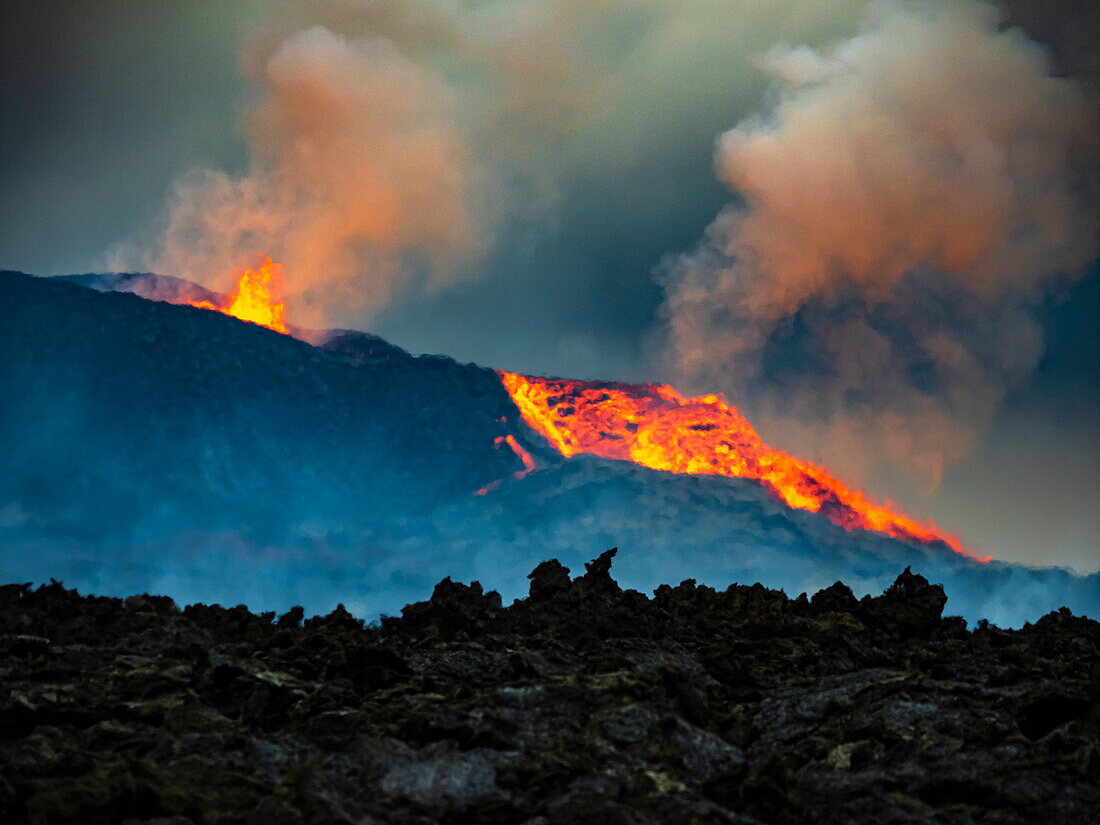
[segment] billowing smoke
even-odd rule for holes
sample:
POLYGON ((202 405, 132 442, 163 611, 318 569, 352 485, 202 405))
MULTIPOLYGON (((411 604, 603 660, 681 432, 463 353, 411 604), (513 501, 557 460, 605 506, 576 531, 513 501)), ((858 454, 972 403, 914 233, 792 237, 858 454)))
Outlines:
POLYGON ((688 244, 721 201, 685 157, 701 157, 719 129, 742 120, 719 141, 718 173, 740 198, 714 221, 700 249, 664 268, 665 311, 680 384, 690 391, 726 390, 774 442, 859 478, 870 455, 911 468, 927 480, 964 454, 1007 390, 1032 370, 1041 353, 1041 331, 1030 310, 1036 296, 1074 273, 1095 249, 1089 173, 1094 103, 1078 81, 1051 76, 1044 51, 1015 30, 1001 31, 994 7, 970 0, 922 3, 800 0, 787 4, 673 3, 631 0, 454 3, 422 0, 317 0, 274 6, 266 28, 246 42, 241 64, 260 92, 244 126, 253 159, 242 175, 201 169, 179 181, 158 239, 114 258, 112 269, 149 268, 228 292, 232 273, 263 252, 286 265, 288 316, 302 326, 372 328, 381 311, 396 304, 387 332, 410 330, 401 343, 524 370, 638 378, 661 376, 637 357, 638 342, 660 297, 647 279, 658 256, 688 244), (772 110, 752 118, 771 81, 779 90, 772 110), (462 282, 469 288, 454 303, 437 292, 462 282))
POLYGON ((248 119, 246 128, 253 155, 250 169, 239 178, 214 170, 197 170, 176 184, 163 234, 142 262, 151 268, 225 289, 231 269, 252 263, 260 251, 282 262, 291 274, 290 299, 296 319, 307 325, 338 314, 338 306, 380 306, 413 277, 442 282, 459 270, 457 263, 473 250, 476 236, 465 195, 476 170, 466 141, 454 125, 454 97, 445 83, 428 68, 405 58, 390 40, 373 37, 350 38, 314 25, 282 39, 259 63, 265 97, 248 119))
POLYGON ((765 435, 797 452, 826 458, 832 469, 859 477, 883 462, 904 466, 934 485, 945 465, 961 457, 1012 386, 1033 370, 1041 354, 1043 336, 1029 308, 1045 293, 1072 279, 1096 255, 1095 98, 1076 80, 1053 75, 1044 50, 1014 29, 1002 30, 995 7, 970 0, 931 3, 890 1, 873 4, 859 33, 831 49, 774 47, 758 61, 780 90, 770 111, 743 120, 718 139, 717 173, 740 197, 716 218, 698 249, 664 266, 665 314, 676 367, 685 382, 747 400, 765 435))
MULTIPOLYGON (((782 8, 711 2, 688 5, 632 0, 455 3, 444 0, 315 0, 272 5, 261 27, 242 43, 241 67, 258 92, 242 126, 252 160, 240 175, 202 167, 181 178, 173 189, 163 225, 148 238, 122 244, 106 263, 113 270, 145 269, 189 279, 221 292, 230 289, 232 271, 252 264, 261 252, 286 266, 289 317, 306 326, 368 326, 382 308, 475 277, 518 282, 533 315, 546 315, 580 295, 590 272, 554 271, 531 250, 572 219, 591 229, 584 210, 606 211, 600 195, 622 206, 627 226, 643 198, 615 194, 636 176, 621 168, 625 156, 641 168, 658 170, 688 134, 703 148, 719 127, 714 100, 744 112, 766 86, 748 62, 778 36, 816 40, 851 31, 866 0, 797 0, 782 8)), ((645 288, 654 256, 631 275, 645 288)), ((602 276, 604 292, 621 275, 611 272, 602 276)), ((656 207, 652 221, 669 219, 656 207)), ((635 325, 645 327, 649 306, 635 325)))

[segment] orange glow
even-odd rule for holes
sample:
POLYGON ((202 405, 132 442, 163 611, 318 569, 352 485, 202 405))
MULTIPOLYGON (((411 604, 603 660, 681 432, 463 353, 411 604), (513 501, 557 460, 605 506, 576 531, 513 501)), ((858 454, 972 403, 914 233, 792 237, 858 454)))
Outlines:
MULTIPOLYGON (((517 441, 512 434, 504 436, 499 436, 494 440, 494 444, 497 448, 503 443, 507 444, 520 459, 524 468, 513 473, 512 477, 519 480, 537 468, 531 456, 517 441)), ((488 484, 476 491, 475 495, 482 496, 499 487, 501 483, 499 479, 488 484)))
MULTIPOLYGON (((514 478, 518 479, 522 478, 534 470, 536 465, 530 454, 519 444, 512 434, 503 437, 503 441, 507 444, 520 459, 525 469, 517 471, 513 474, 514 478)), ((498 437, 495 442, 499 445, 502 439, 498 437)))
POLYGON ((237 287, 223 306, 216 306, 208 301, 190 301, 190 305, 201 308, 215 310, 242 320, 268 327, 284 334, 288 333, 285 318, 285 303, 276 299, 282 291, 283 281, 283 268, 281 264, 272 262, 271 258, 260 255, 257 268, 234 273, 237 278, 237 287))
POLYGON ((851 490, 820 467, 768 447, 743 416, 718 394, 686 398, 667 385, 652 384, 636 385, 528 377, 508 372, 497 372, 526 422, 567 457, 581 452, 632 462, 654 469, 676 473, 707 474, 757 479, 791 507, 820 513, 842 528, 880 531, 893 537, 925 543, 943 542, 954 551, 969 557, 956 537, 940 532, 933 523, 923 525, 887 506, 871 503, 859 490, 851 490))

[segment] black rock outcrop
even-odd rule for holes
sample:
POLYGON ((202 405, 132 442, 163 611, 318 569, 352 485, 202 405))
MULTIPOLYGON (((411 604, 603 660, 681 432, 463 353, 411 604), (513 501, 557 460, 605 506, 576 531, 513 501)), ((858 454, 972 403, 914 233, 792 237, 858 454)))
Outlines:
POLYGON ((496 593, 445 579, 429 599, 368 627, 341 607, 326 616, 255 614, 243 607, 177 606, 166 597, 86 598, 57 584, 0 586, 0 821, 15 823, 422 823, 683 823, 1090 822, 1100 808, 1100 624, 1062 610, 1014 632, 943 617, 944 591, 907 569, 883 595, 858 601, 842 583, 797 600, 757 585, 716 590, 689 582, 658 588, 653 598, 619 587, 610 576, 611 550, 575 579, 556 561, 543 562, 531 575, 530 597, 505 608, 496 593))

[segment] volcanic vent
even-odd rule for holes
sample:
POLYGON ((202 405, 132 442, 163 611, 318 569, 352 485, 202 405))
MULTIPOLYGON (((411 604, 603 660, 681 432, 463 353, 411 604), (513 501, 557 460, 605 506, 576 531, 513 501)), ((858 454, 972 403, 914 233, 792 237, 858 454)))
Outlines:
POLYGON ((215 310, 239 319, 261 325, 283 333, 289 333, 285 316, 285 304, 281 299, 284 278, 282 265, 263 255, 258 255, 257 268, 234 273, 237 281, 237 288, 224 302, 217 304, 208 300, 188 300, 189 305, 201 308, 215 310))

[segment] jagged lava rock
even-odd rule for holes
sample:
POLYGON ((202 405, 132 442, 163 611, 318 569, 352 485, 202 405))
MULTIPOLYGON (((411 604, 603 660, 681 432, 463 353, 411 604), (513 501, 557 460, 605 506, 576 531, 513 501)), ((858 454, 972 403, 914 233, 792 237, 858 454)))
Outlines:
POLYGON ((558 561, 543 562, 530 575, 530 596, 504 608, 497 593, 444 579, 427 600, 369 627, 342 608, 305 620, 303 610, 255 615, 242 606, 192 605, 182 611, 165 597, 85 598, 59 584, 0 586, 0 822, 41 823, 542 823, 676 823, 1090 822, 1100 808, 1100 624, 1062 610, 1013 632, 942 616, 944 590, 905 570, 882 596, 857 601, 842 583, 797 600, 757 585, 714 590, 689 580, 646 597, 613 581, 610 550, 574 579, 558 561))

